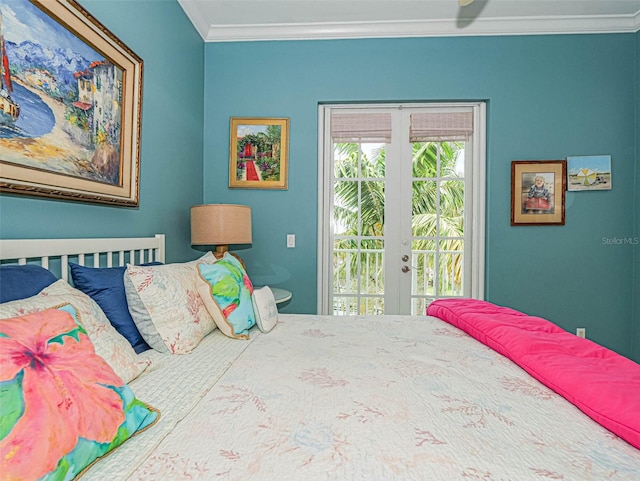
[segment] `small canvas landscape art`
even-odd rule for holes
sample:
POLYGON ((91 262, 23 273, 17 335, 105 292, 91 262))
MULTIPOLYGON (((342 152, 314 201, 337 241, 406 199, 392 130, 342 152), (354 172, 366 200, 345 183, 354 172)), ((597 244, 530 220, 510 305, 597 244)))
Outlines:
POLYGON ((611 163, 611 156, 607 155, 600 155, 598 156, 579 156, 567 157, 568 185, 568 191, 609 190, 612 188, 611 163))

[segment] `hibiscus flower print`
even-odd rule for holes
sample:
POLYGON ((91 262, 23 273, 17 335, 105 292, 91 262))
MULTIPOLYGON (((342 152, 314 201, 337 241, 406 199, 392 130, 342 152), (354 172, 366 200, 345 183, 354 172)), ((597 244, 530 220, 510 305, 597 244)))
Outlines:
POLYGON ((0 469, 5 479, 34 480, 55 469, 60 459, 72 451, 80 438, 108 444, 113 440, 125 418, 122 399, 112 387, 122 387, 123 382, 100 356, 95 354, 94 348, 83 329, 76 324, 72 316, 64 310, 48 310, 14 318, 0 320, 0 384, 21 387, 21 395, 11 397, 14 405, 3 411, 16 413, 13 425, 3 426, 0 443, 0 469))

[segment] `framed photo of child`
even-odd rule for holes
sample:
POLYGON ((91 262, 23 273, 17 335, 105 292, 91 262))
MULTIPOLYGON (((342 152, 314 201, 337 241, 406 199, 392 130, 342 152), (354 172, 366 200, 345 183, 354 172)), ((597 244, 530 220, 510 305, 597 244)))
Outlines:
POLYGON ((511 190, 511 225, 565 225, 566 160, 559 160, 557 161, 512 161, 511 190))

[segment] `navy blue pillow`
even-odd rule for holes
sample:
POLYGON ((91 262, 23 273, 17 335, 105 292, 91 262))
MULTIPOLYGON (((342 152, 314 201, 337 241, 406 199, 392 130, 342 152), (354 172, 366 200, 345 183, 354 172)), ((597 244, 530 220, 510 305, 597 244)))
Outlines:
MULTIPOLYGON (((91 268, 72 263, 69 263, 72 279, 75 287, 89 296, 99 305, 115 329, 129 341, 136 353, 142 352, 150 349, 149 345, 145 342, 138 330, 129 312, 124 285, 124 275, 127 267, 97 268, 91 268)), ((143 265, 157 265, 162 263, 155 262, 143 265)))
POLYGON ((58 280, 49 270, 37 265, 8 265, 0 267, 0 303, 32 297, 38 294, 42 290, 58 280))

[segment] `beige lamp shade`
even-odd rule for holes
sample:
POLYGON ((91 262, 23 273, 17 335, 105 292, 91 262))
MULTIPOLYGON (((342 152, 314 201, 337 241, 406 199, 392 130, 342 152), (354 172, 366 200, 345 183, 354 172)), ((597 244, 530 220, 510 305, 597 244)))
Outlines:
POLYGON ((249 206, 226 204, 206 204, 193 206, 191 210, 191 245, 216 245, 216 251, 227 251, 229 244, 247 244, 252 242, 251 210, 249 206))

